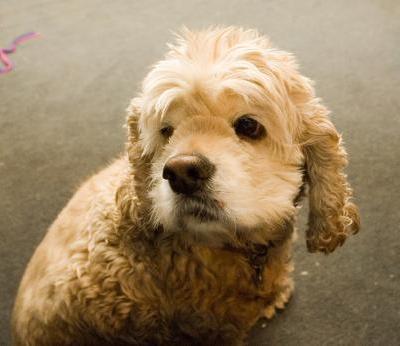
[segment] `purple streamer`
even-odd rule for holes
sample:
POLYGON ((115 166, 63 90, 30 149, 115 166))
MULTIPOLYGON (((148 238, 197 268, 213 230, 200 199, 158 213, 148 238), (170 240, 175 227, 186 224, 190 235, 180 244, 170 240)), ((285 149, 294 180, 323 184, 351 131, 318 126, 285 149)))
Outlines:
POLYGON ((14 53, 16 50, 18 44, 24 43, 24 42, 37 37, 41 35, 40 34, 36 32, 28 32, 15 38, 9 46, 5 48, 0 48, 0 61, 3 65, 4 67, 0 69, 0 74, 4 74, 9 72, 14 69, 14 65, 8 56, 8 55, 14 53))

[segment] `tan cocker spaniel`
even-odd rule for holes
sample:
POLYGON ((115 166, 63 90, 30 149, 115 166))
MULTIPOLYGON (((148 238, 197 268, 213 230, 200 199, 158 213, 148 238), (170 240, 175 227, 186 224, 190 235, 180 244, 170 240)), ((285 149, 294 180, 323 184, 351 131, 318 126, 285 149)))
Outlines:
POLYGON ((229 27, 193 32, 185 29, 162 61, 156 64, 144 80, 142 91, 132 102, 128 110, 129 139, 126 154, 86 182, 59 215, 32 257, 21 283, 15 305, 12 324, 15 345, 240 345, 245 343, 247 333, 260 317, 273 317, 276 308, 282 309, 293 291, 291 253, 295 221, 303 191, 308 185, 309 221, 306 235, 308 251, 330 253, 360 228, 357 207, 350 201, 352 192, 343 170, 348 162, 341 138, 328 116, 329 112, 315 95, 311 81, 299 73, 293 55, 272 47, 269 41, 255 31, 229 27))

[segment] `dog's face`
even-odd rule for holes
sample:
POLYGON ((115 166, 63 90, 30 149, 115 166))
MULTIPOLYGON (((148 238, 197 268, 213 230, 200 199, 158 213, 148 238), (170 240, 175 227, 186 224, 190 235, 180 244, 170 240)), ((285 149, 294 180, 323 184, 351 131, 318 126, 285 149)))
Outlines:
MULTIPOLYGON (((295 62, 289 54, 271 48, 269 42, 253 31, 229 28, 198 33, 187 32, 170 51, 165 59, 156 65, 145 80, 141 97, 134 100, 130 109, 131 117, 137 117, 139 140, 144 156, 151 157, 151 184, 148 192, 152 202, 152 218, 155 224, 161 224, 166 231, 194 232, 199 235, 233 237, 240 235, 254 241, 263 241, 280 237, 285 224, 292 219, 296 209, 294 203, 304 181, 304 166, 308 167, 307 176, 311 186, 311 198, 328 190, 325 185, 318 190, 317 181, 328 168, 335 176, 330 189, 340 188, 326 202, 331 213, 333 207, 345 208, 350 191, 340 170, 345 163, 344 151, 339 144, 339 137, 326 116, 327 111, 316 101, 309 81, 297 72, 295 62), (318 161, 335 167, 315 167, 318 161), (332 151, 330 157, 320 157, 332 151)), ((335 224, 340 239, 333 238, 321 224, 323 236, 317 235, 318 243, 315 249, 330 251, 342 242, 346 232, 342 226, 335 224)), ((342 212, 340 222, 350 226, 354 217, 347 212, 342 212)), ((321 201, 309 201, 320 208, 316 215, 321 218, 321 201)), ((314 231, 309 231, 312 251, 311 237, 314 231)), ((311 210, 310 223, 314 217, 311 210)))
MULTIPOLYGON (((272 232, 294 213, 293 202, 302 183, 302 169, 303 158, 297 147, 278 148, 269 132, 272 126, 267 119, 276 115, 263 111, 262 105, 248 105, 240 94, 225 90, 213 96, 212 92, 199 86, 200 90, 194 90, 188 96, 191 100, 176 104, 162 119, 161 132, 168 131, 160 153, 155 159, 152 173, 154 185, 150 193, 153 201, 153 217, 168 230, 180 230, 195 232, 228 232, 250 230, 256 235, 255 229, 268 229, 272 232)), ((287 132, 282 121, 280 131, 287 132)), ((216 90, 219 82, 214 80, 216 90)))

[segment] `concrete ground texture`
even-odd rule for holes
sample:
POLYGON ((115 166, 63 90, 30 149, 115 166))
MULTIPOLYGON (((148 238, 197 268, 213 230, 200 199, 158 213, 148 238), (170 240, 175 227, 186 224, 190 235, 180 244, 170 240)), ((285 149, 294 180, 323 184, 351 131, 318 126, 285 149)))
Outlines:
POLYGON ((295 294, 286 309, 269 322, 262 321, 253 330, 248 340, 251 345, 400 345, 400 43, 400 2, 396 0, 276 1, 248 0, 181 1, 65 0, 4 1, 0 2, 0 47, 4 47, 17 35, 32 30, 40 32, 42 37, 25 43, 10 57, 16 64, 15 70, 0 77, 0 345, 10 345, 9 320, 15 294, 26 264, 49 226, 83 180, 104 166, 123 150, 125 139, 125 109, 151 65, 161 58, 174 31, 185 25, 191 28, 204 28, 210 25, 236 25, 257 29, 271 38, 275 45, 296 55, 303 74, 315 80, 317 93, 332 111, 332 119, 343 136, 351 160, 347 171, 362 218, 362 231, 330 256, 307 253, 303 234, 305 219, 303 211, 299 226, 299 237, 295 247, 295 294))

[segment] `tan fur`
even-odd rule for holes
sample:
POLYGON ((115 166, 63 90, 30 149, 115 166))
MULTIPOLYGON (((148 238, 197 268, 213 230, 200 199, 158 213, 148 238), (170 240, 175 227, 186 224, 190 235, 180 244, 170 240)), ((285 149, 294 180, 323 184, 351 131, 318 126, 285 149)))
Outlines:
POLYGON ((315 96, 310 80, 299 74, 292 55, 274 48, 255 31, 229 27, 197 32, 185 31, 164 59, 155 66, 144 81, 142 93, 133 100, 128 110, 129 138, 126 155, 92 178, 82 186, 58 217, 32 257, 21 283, 13 313, 14 345, 162 345, 171 344, 232 345, 244 343, 248 331, 260 317, 273 317, 276 308, 283 309, 293 291, 291 249, 298 201, 305 181, 309 184, 310 214, 307 244, 310 251, 331 252, 360 227, 357 208, 350 202, 351 190, 342 171, 348 161, 340 137, 328 117, 328 112, 315 96), (206 157, 217 167, 209 189, 224 216, 221 221, 203 222, 193 217, 179 214, 181 203, 161 175, 165 162, 174 155, 195 152, 206 157), (232 126, 237 117, 251 113, 266 129, 267 137, 257 140, 246 140, 237 136, 232 126), (259 279, 250 258, 257 244, 271 244, 259 279), (174 134, 168 140, 162 137, 159 130, 166 125, 174 126, 174 134))

